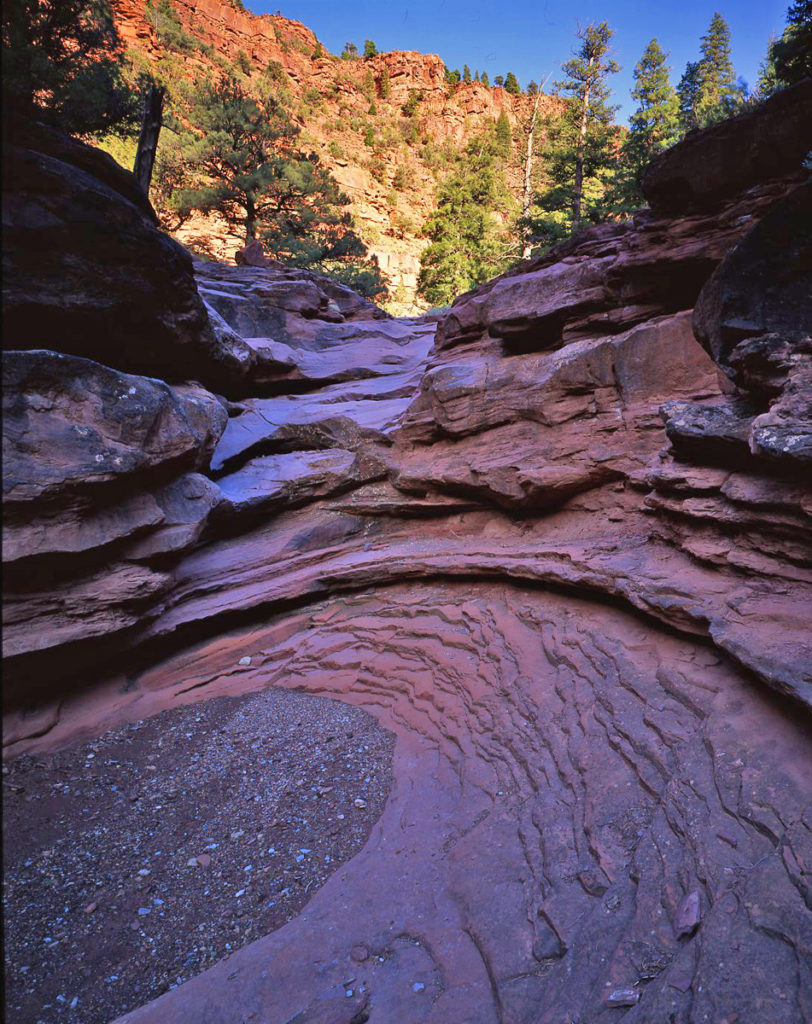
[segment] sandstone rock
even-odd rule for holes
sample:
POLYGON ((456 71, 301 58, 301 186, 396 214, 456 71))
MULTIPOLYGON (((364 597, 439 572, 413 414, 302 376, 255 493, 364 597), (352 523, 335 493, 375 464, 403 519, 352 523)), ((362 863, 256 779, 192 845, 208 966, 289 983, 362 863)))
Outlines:
POLYGON ((261 242, 255 240, 236 252, 235 257, 235 262, 239 265, 262 267, 268 265, 266 260, 261 242))
POLYGON ((792 369, 812 356, 812 183, 808 182, 793 190, 786 198, 776 203, 725 259, 702 290, 694 315, 694 328, 698 339, 740 387, 762 401, 780 394, 792 369))
POLYGON ((806 79, 792 87, 780 91, 753 109, 700 131, 692 132, 680 143, 656 157, 648 167, 643 180, 643 193, 651 206, 656 212, 673 215, 716 206, 763 180, 796 174, 809 150, 809 125, 812 120, 812 80, 806 79))
POLYGON ((3 404, 4 408, 3 487, 4 501, 11 504, 39 502, 131 476, 146 477, 157 472, 170 473, 206 466, 227 421, 226 409, 211 395, 198 387, 171 388, 163 382, 121 373, 86 359, 49 351, 7 352, 3 358, 3 404))
POLYGON ((156 226, 155 217, 129 174, 104 155, 83 144, 31 126, 23 134, 4 133, 3 263, 4 341, 5 349, 52 349, 93 359, 129 372, 150 373, 171 381, 193 378, 224 392, 243 372, 239 359, 218 346, 195 285, 189 254, 156 226))

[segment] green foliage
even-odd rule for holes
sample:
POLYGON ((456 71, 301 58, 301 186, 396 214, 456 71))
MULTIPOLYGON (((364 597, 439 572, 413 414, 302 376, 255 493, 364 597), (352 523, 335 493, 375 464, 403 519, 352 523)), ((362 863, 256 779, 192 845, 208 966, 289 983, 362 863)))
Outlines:
POLYGON ((328 153, 335 158, 343 158, 345 154, 343 148, 336 140, 332 140, 328 146, 328 153))
POLYGON ((504 87, 505 81, 504 76, 500 75, 496 75, 494 79, 494 83, 495 87, 504 87))
POLYGON ((719 12, 714 12, 708 31, 702 38, 700 47, 701 55, 698 67, 698 79, 699 93, 697 107, 697 114, 700 125, 707 125, 723 119, 732 113, 741 97, 737 86, 731 58, 729 27, 719 12))
POLYGON ((250 75, 253 69, 249 58, 244 50, 240 49, 237 55, 236 65, 243 74, 250 75))
POLYGON ((414 175, 411 169, 405 164, 399 165, 394 174, 392 184, 395 189, 401 191, 412 185, 414 179, 414 175))
POLYGON ((373 98, 370 104, 368 111, 368 114, 372 116, 376 116, 378 112, 376 105, 373 98))
POLYGON ((4 0, 2 11, 2 70, 3 112, 6 116, 44 120, 71 134, 101 137, 111 134, 126 135, 136 132, 140 117, 139 98, 125 80, 124 49, 114 23, 108 0, 4 0))
POLYGON ((320 41, 317 40, 316 44, 311 55, 313 60, 320 59, 324 57, 325 55, 323 47, 320 41))
POLYGON ((371 70, 368 69, 365 76, 363 88, 362 90, 368 101, 372 101, 375 94, 375 80, 371 70))
POLYGON ((498 272, 505 259, 509 242, 500 215, 505 216, 510 211, 511 200, 505 184, 504 159, 495 138, 495 129, 472 140, 466 148, 457 168, 438 189, 436 207, 422 229, 431 242, 421 255, 421 268, 418 281, 418 292, 433 305, 446 305, 461 293, 488 279, 498 272))
POLYGON ((510 153, 512 141, 512 133, 510 123, 505 112, 502 111, 495 124, 494 136, 495 140, 495 145, 499 155, 504 158, 508 157, 510 153))
POLYGON ((364 141, 365 145, 369 147, 374 147, 375 143, 375 136, 374 129, 370 126, 365 130, 364 141))
POLYGON ((189 54, 196 52, 202 52, 209 56, 213 55, 214 51, 211 45, 205 43, 184 28, 175 10, 168 0, 159 0, 153 5, 152 0, 147 0, 145 7, 146 20, 152 25, 160 42, 168 49, 173 50, 178 53, 189 54))
POLYGON ((402 107, 403 114, 408 117, 412 117, 416 112, 419 105, 423 99, 423 94, 422 90, 410 89, 406 103, 402 107))
POLYGON ((347 208, 349 200, 315 154, 306 155, 297 148, 298 129, 285 109, 273 97, 259 103, 234 79, 198 84, 182 114, 191 128, 180 132, 178 142, 162 156, 159 174, 164 204, 179 222, 196 210, 220 213, 231 226, 242 226, 247 242, 258 237, 275 257, 291 265, 311 268, 342 280, 353 280, 370 295, 386 290, 376 261, 369 260, 365 246, 354 232, 347 208))
POLYGON ((381 73, 380 82, 380 97, 387 100, 391 94, 391 87, 388 69, 384 66, 381 73))
POLYGON ((363 54, 364 58, 372 58, 378 55, 378 50, 376 44, 371 39, 366 39, 365 41, 363 54))
POLYGON ((481 77, 481 82, 484 86, 489 87, 490 85, 489 78, 486 72, 483 71, 481 77))
POLYGON ((774 89, 793 85, 805 77, 812 77, 812 0, 794 0, 787 12, 787 26, 780 39, 772 42, 768 54, 768 61, 772 68, 774 79, 774 89))
POLYGON ((269 81, 276 83, 281 83, 287 81, 287 75, 281 63, 274 61, 269 61, 263 72, 269 81))
POLYGON ((535 80, 531 80, 528 84, 527 91, 528 96, 533 97, 538 96, 539 89, 538 85, 535 80))
POLYGON ((447 85, 454 87, 461 82, 461 76, 459 69, 450 70, 446 68, 445 75, 445 81, 447 85))
POLYGON ((466 83, 471 83, 472 80, 471 73, 469 66, 466 63, 463 68, 462 80, 466 83))
POLYGON ((513 72, 508 72, 505 81, 504 87, 507 92, 516 95, 521 94, 521 89, 518 81, 513 72))
POLYGON ((341 60, 352 60, 358 58, 358 49, 355 43, 349 42, 346 42, 341 54, 341 60))
POLYGON ((677 87, 678 101, 678 114, 681 131, 686 133, 699 127, 700 74, 699 67, 699 62, 688 62, 684 72, 677 87))
POLYGON ((644 170, 656 154, 675 143, 679 136, 679 100, 670 80, 666 56, 655 37, 651 41, 633 70, 635 85, 631 95, 638 105, 630 120, 630 130, 623 147, 619 188, 619 195, 625 208, 633 209, 645 204, 640 187, 644 170))
POLYGON ((576 230, 582 219, 597 220, 602 214, 602 205, 613 167, 617 132, 612 119, 617 108, 609 103, 610 92, 607 82, 608 76, 619 71, 617 64, 609 56, 609 46, 613 32, 605 22, 579 29, 577 34, 581 44, 575 56, 561 66, 566 77, 555 85, 570 94, 562 114, 556 118, 548 133, 544 154, 547 161, 549 182, 544 194, 537 197, 536 204, 541 219, 570 210, 572 230, 576 230))

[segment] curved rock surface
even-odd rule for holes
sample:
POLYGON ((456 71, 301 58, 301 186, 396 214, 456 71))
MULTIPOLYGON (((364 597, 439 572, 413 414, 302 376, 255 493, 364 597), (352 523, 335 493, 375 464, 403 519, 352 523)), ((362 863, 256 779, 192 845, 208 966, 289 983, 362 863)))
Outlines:
POLYGON ((439 322, 380 318, 363 301, 290 271, 196 265, 200 288, 220 336, 255 353, 242 390, 221 401, 196 385, 145 380, 78 358, 32 351, 10 355, 13 530, 6 609, 11 638, 4 741, 7 755, 53 749, 180 704, 278 686, 335 697, 368 710, 397 735, 393 791, 366 847, 330 879, 295 920, 148 1005, 124 1014, 121 1024, 248 1020, 305 1024, 535 1024, 571 1021, 795 1023, 812 1015, 808 707, 812 704, 810 490, 804 477, 809 395, 804 263, 782 268, 780 255, 808 212, 809 192, 796 168, 779 180, 731 190, 717 210, 670 220, 655 214, 585 233, 549 255, 460 298, 439 322), (122 450, 123 437, 143 437, 135 454, 122 450), (119 473, 107 470, 107 455, 123 458, 119 473))

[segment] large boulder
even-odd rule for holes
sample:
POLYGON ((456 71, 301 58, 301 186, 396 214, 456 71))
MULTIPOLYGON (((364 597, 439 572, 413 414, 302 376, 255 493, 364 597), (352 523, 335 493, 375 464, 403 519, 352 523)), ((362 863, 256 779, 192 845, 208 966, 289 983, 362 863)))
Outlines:
POLYGON ((3 343, 5 349, 51 349, 89 358, 127 372, 150 374, 171 381, 195 379, 225 394, 247 373, 251 352, 236 352, 215 335, 196 286, 190 254, 159 227, 154 213, 133 177, 106 154, 41 125, 14 126, 3 137, 3 343))
POLYGON ((781 91, 753 109, 700 131, 692 132, 681 142, 658 156, 647 169, 642 184, 643 192, 652 209, 659 213, 671 215, 714 208, 749 188, 766 180, 792 175, 800 171, 804 159, 812 147, 812 79, 806 79, 792 87, 781 91))

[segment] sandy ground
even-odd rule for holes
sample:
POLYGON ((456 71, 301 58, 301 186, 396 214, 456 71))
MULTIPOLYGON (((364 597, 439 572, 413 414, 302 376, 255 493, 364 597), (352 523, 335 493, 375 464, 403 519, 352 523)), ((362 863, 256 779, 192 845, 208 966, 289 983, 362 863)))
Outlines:
POLYGON ((333 871, 362 847, 383 807, 390 785, 394 737, 363 711, 330 699, 269 689, 246 697, 217 699, 176 710, 110 732, 91 742, 52 754, 20 757, 3 767, 4 921, 6 963, 5 1019, 11 1024, 63 1021, 73 1024, 101 1024, 160 995, 294 917, 333 871))

